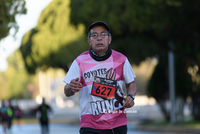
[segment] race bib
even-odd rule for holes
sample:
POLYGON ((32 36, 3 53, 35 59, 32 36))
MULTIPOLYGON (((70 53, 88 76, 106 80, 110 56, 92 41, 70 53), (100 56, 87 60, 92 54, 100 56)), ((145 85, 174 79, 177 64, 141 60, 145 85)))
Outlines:
POLYGON ((113 99, 115 96, 115 91, 117 86, 117 82, 118 81, 109 79, 98 77, 94 77, 93 86, 92 85, 92 90, 91 94, 95 96, 101 97, 109 99, 113 99))

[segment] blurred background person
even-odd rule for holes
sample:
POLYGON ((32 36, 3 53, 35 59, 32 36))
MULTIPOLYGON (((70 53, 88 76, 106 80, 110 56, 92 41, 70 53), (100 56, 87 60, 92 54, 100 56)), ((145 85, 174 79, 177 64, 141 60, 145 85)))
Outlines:
POLYGON ((5 106, 5 102, 3 99, 2 104, 0 110, 0 115, 2 124, 3 132, 5 134, 7 133, 8 123, 8 113, 7 115, 8 109, 6 105, 5 106))
POLYGON ((8 102, 7 110, 8 120, 8 130, 9 134, 13 133, 12 132, 12 123, 14 115, 14 106, 13 108, 12 104, 10 99, 8 102))
POLYGON ((21 124, 22 111, 19 106, 18 104, 16 107, 15 114, 17 122, 17 125, 20 126, 21 124))
POLYGON ((42 99, 42 104, 37 108, 37 112, 36 115, 39 119, 41 127, 41 134, 49 134, 49 115, 52 111, 51 107, 47 104, 46 105, 45 98, 42 99))

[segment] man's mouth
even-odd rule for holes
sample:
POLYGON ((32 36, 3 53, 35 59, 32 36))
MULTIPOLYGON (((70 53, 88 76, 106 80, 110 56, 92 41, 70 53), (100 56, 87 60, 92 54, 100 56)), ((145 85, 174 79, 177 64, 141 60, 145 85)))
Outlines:
POLYGON ((98 43, 97 46, 103 46, 103 44, 102 43, 98 43))

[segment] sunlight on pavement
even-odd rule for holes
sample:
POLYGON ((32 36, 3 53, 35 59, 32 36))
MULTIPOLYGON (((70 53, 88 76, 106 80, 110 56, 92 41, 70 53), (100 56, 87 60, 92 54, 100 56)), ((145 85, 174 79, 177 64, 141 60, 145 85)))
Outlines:
MULTIPOLYGON (((71 124, 50 124, 50 133, 48 134, 79 134, 79 125, 71 124)), ((21 126, 17 126, 15 123, 12 128, 12 134, 39 134, 41 133, 39 124, 22 124, 21 126)), ((128 127, 128 133, 126 134, 175 134, 177 133, 173 133, 157 132, 153 132, 141 131, 135 130, 133 126, 135 124, 129 124, 128 127)), ((3 134, 2 130, 2 126, 0 124, 0 134, 3 134)))
MULTIPOLYGON (((50 133, 48 134, 68 134, 66 133, 74 134, 78 134, 79 132, 79 126, 67 124, 50 124, 49 129, 50 127, 50 133)), ((12 128, 12 134, 40 134, 41 132, 39 124, 23 124, 20 126, 18 126, 14 124, 12 128)), ((0 126, 0 133, 3 134, 2 130, 2 126, 0 126)))

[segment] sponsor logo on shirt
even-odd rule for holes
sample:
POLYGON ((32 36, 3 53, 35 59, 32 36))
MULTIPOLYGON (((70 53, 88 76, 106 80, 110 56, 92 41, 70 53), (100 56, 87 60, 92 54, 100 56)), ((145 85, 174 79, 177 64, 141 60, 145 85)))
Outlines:
POLYGON ((84 78, 86 83, 92 82, 93 81, 95 76, 98 76, 105 77, 107 73, 107 68, 102 68, 100 69, 94 70, 86 72, 83 74, 84 78))

